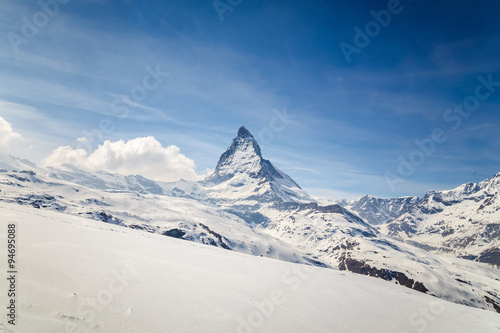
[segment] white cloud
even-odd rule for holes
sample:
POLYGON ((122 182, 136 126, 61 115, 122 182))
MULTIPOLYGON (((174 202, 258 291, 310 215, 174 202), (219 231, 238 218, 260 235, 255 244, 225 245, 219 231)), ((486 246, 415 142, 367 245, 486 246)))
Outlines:
POLYGON ((82 143, 84 144, 89 142, 89 139, 86 137, 85 136, 77 138, 77 142, 82 143))
POLYGON ((65 164, 70 164, 83 169, 90 169, 87 161, 88 157, 87 151, 83 149, 74 149, 69 146, 61 146, 54 150, 50 155, 50 156, 43 160, 41 164, 45 166, 48 166, 57 168, 62 166, 65 164))
POLYGON ((15 140, 22 139, 22 136, 18 133, 14 132, 14 131, 11 124, 4 119, 4 118, 0 116, 0 147, 4 148, 8 148, 11 141, 15 140))
POLYGON ((90 154, 85 149, 74 149, 68 146, 60 147, 53 151, 49 157, 42 161, 44 166, 60 167, 64 164, 71 164, 77 167, 88 170, 101 170, 129 175, 133 175, 137 174, 158 181, 174 181, 182 179, 189 180, 197 180, 205 176, 199 175, 194 171, 196 166, 194 161, 182 154, 177 146, 173 145, 165 147, 153 137, 141 137, 126 142, 122 140, 116 142, 106 141, 90 154))

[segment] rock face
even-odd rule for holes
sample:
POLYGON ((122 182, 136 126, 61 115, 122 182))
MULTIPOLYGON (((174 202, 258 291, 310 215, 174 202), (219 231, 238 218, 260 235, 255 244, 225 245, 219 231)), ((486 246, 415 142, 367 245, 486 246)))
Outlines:
POLYGON ((343 202, 341 205, 356 213, 374 227, 375 226, 391 222, 404 213, 412 206, 419 202, 419 198, 415 196, 411 197, 390 198, 388 199, 375 197, 368 195, 354 201, 348 202, 343 202))
POLYGON ((395 280, 400 284, 412 289, 425 293, 429 291, 422 283, 409 278, 403 273, 389 270, 385 269, 378 269, 369 265, 366 262, 344 257, 341 258, 339 266, 339 270, 346 270, 363 275, 367 275, 383 279, 387 281, 391 281, 395 280))
POLYGON ((464 184, 452 190, 444 191, 429 191, 421 201, 414 205, 405 213, 390 223, 380 228, 381 232, 393 237, 412 243, 437 253, 450 253, 463 258, 480 261, 500 267, 500 173, 482 182, 464 184))
POLYGON ((213 174, 205 179, 205 185, 211 189, 212 195, 221 200, 233 203, 240 201, 240 203, 253 205, 261 203, 276 202, 310 202, 314 201, 292 178, 275 167, 270 161, 263 158, 260 147, 250 132, 242 125, 230 146, 221 156, 213 174))

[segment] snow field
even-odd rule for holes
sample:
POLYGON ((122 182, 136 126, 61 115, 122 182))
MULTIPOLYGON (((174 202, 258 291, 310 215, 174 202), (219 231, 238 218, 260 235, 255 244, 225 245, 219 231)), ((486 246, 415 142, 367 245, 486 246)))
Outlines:
MULTIPOLYGON (((495 313, 454 304, 384 281, 354 274, 247 255, 217 248, 148 233, 54 212, 2 203, 0 207, 1 224, 0 231, 1 254, 5 252, 6 224, 16 223, 18 227, 19 291, 17 324, 14 330, 6 325, 5 313, 0 314, 1 330, 16 332, 341 332, 498 332, 500 328, 500 316, 495 313)), ((0 290, 6 290, 6 280, 2 279, 0 290)))

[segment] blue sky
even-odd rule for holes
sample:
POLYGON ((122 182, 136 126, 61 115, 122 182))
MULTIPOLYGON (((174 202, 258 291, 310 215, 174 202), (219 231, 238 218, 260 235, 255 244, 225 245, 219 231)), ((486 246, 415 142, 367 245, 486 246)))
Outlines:
POLYGON ((386 197, 424 194, 427 190, 451 188, 463 183, 483 180, 500 171, 500 3, 489 1, 400 1, 277 1, 219 1, 230 9, 219 16, 212 1, 75 1, 46 1, 54 17, 45 13, 39 2, 2 0, 0 17, 0 115, 7 124, 0 129, 18 135, 3 143, 1 150, 39 163, 59 147, 87 148, 89 154, 106 140, 113 142, 153 136, 163 147, 176 146, 180 150, 171 154, 194 161, 195 165, 181 163, 200 175, 213 168, 241 125, 245 125, 261 143, 264 156, 290 175, 311 194, 337 198, 352 198, 365 194, 386 197), (390 14, 390 22, 384 26, 370 23, 382 9, 390 14), (355 41, 357 27, 366 34, 368 23, 369 45, 355 41), (358 49, 347 60, 340 46, 343 42, 358 49), (466 102, 472 111, 446 111, 466 102), (161 72, 158 82, 148 76, 149 70, 161 72), (102 121, 113 130, 102 131, 102 121), (118 114, 119 106, 128 110, 126 114, 118 114), (154 88, 145 91, 144 82, 154 88), (419 147, 415 140, 428 144, 419 147))

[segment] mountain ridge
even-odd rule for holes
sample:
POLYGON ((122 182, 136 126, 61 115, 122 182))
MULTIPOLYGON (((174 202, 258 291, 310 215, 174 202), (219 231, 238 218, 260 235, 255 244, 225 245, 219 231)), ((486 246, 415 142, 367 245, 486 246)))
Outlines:
POLYGON ((34 171, 0 172, 0 201, 81 216, 108 223, 254 255, 354 272, 379 278, 451 301, 494 311, 500 309, 500 284, 494 278, 496 270, 483 264, 442 257, 386 236, 350 210, 334 204, 323 206, 314 201, 293 181, 286 181, 287 175, 274 168, 282 178, 277 177, 267 169, 258 143, 248 130, 242 127, 229 147, 221 156, 215 173, 219 180, 194 182, 181 181, 168 183, 154 182, 140 176, 126 176, 101 172, 84 172, 76 168, 63 170, 38 168, 34 171))
POLYGON ((395 238, 416 244, 425 247, 430 251, 437 253, 452 253, 458 257, 481 261, 500 267, 500 172, 489 178, 477 183, 465 183, 451 190, 437 191, 430 191, 416 204, 395 220, 381 227, 381 232, 395 238))
POLYGON ((416 196, 410 196, 394 198, 380 198, 369 195, 366 195, 356 200, 341 202, 341 205, 356 213, 372 225, 376 226, 391 222, 409 209, 412 205, 416 204, 421 200, 416 196))

